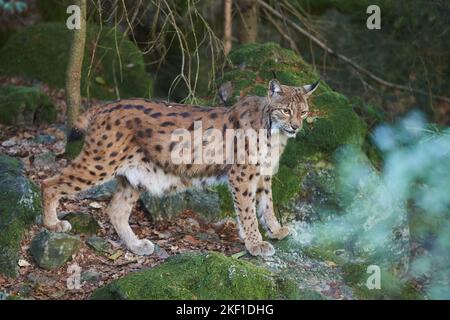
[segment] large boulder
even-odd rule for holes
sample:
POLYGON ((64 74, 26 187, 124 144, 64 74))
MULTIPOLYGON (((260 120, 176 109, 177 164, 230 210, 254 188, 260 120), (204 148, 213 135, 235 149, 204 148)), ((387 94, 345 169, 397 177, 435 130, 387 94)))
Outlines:
POLYGON ((193 188, 180 193, 171 194, 160 197, 152 195, 146 192, 141 197, 141 201, 151 216, 156 219, 161 219, 173 217, 184 210, 191 209, 200 214, 208 220, 211 221, 223 218, 232 212, 232 199, 227 199, 228 190, 227 186, 223 185, 210 189, 206 189, 193 188))
POLYGON ((0 155, 0 252, 0 273, 10 276, 17 276, 17 265, 19 258, 20 244, 24 233, 27 227, 36 222, 42 211, 41 204, 41 196, 38 188, 23 175, 23 166, 19 160, 4 155, 0 155))
MULTIPOLYGON (((152 83, 150 77, 146 72, 143 57, 141 51, 119 31, 105 26, 101 29, 94 25, 88 25, 85 55, 82 72, 82 95, 105 100, 117 98, 116 90, 121 98, 134 97, 151 97, 152 83)), ((20 31, 10 38, 0 52, 0 73, 15 76, 22 76, 38 80, 59 88, 65 88, 65 77, 73 34, 64 23, 44 23, 25 28, 20 31)))
POLYGON ((91 298, 96 300, 101 299, 148 300, 159 299, 286 299, 297 299, 317 297, 318 295, 306 290, 299 290, 296 284, 285 278, 276 276, 267 270, 256 266, 251 263, 211 252, 206 254, 197 254, 189 253, 171 257, 160 265, 143 271, 132 273, 118 280, 112 282, 106 286, 95 291, 91 298))
POLYGON ((11 86, 8 86, 0 88, 0 123, 11 125, 31 125, 40 124, 44 122, 49 123, 56 120, 56 109, 46 94, 37 88, 31 87, 11 86))

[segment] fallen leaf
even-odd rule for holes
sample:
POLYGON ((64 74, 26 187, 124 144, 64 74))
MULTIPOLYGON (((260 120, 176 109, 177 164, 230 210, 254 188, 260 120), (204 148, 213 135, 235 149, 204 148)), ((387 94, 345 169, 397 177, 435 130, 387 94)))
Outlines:
POLYGON ((108 257, 109 259, 114 261, 121 257, 123 255, 123 251, 121 250, 119 250, 117 251, 108 257))
POLYGON ((97 202, 92 202, 88 205, 91 207, 95 209, 99 209, 103 208, 102 204, 101 204, 97 202))
POLYGON ((19 267, 29 267, 31 264, 27 261, 23 259, 19 259, 18 263, 19 267))

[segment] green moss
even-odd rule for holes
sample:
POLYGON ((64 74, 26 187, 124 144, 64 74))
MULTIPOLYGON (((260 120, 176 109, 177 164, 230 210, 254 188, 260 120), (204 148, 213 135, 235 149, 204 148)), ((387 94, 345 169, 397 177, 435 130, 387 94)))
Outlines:
POLYGON ((41 199, 39 189, 25 177, 22 175, 23 167, 19 160, 4 155, 0 155, 0 251, 0 273, 13 277, 17 275, 17 264, 19 257, 20 245, 25 229, 33 223, 41 213, 41 199))
MULTIPOLYGON (((101 30, 98 26, 88 25, 86 47, 82 73, 82 95, 105 100, 117 98, 116 91, 120 93, 120 98, 135 97, 149 97, 152 93, 152 81, 146 72, 142 54, 138 48, 121 33, 115 29, 105 27, 101 30), (99 41, 95 50, 96 39, 99 35, 99 41), (90 70, 91 59, 93 63, 90 70)), ((0 51, 0 72, 7 75, 22 76, 42 81, 54 87, 65 88, 65 76, 69 55, 72 37, 72 32, 62 23, 44 23, 25 28, 13 36, 0 51)))
POLYGON ((297 286, 286 279, 277 278, 267 270, 253 265, 253 264, 220 254, 211 252, 207 254, 185 254, 172 257, 162 264, 153 268, 144 271, 132 273, 95 291, 91 299, 128 299, 132 300, 161 299, 297 299, 303 296, 297 286))
POLYGON ((285 165, 281 164, 278 171, 273 180, 272 188, 273 198, 275 204, 282 204, 288 201, 297 194, 300 190, 301 176, 299 170, 289 168, 285 165))
POLYGON ((340 146, 344 144, 362 145, 366 132, 366 127, 362 121, 353 110, 349 100, 341 94, 323 89, 316 94, 312 99, 311 106, 316 111, 320 112, 321 116, 310 125, 306 125, 305 129, 300 136, 301 139, 295 141, 312 145, 321 150, 330 152, 335 150, 340 146))
POLYGON ((54 106, 47 95, 39 89, 33 87, 8 86, 0 88, 0 122, 5 124, 14 125, 28 125, 39 124, 45 122, 49 123, 56 120, 56 110, 54 106))

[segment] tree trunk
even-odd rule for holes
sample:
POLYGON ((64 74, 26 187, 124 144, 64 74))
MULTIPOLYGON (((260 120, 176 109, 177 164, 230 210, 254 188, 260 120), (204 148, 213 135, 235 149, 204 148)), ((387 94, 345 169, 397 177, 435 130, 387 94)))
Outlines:
POLYGON ((257 0, 238 0, 238 22, 237 26, 238 30, 238 39, 241 44, 249 43, 253 43, 257 41, 258 30, 259 8, 259 4, 257 0))
POLYGON ((81 29, 76 29, 72 30, 73 34, 73 38, 69 55, 69 60, 66 72, 66 98, 67 106, 66 123, 67 133, 69 134, 73 126, 73 124, 79 114, 81 102, 81 84, 82 68, 85 48, 86 36, 86 17, 87 5, 86 0, 76 0, 75 3, 81 8, 81 29))
POLYGON ((225 55, 229 55, 227 54, 231 51, 232 45, 232 0, 225 0, 223 1, 224 5, 224 40, 223 38, 224 45, 224 49, 225 55))

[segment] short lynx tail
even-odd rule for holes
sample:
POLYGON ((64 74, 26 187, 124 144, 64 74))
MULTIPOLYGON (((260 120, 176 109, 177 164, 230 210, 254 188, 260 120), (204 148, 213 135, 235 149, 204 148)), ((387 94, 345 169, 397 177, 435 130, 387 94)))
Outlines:
POLYGON ((97 112, 101 105, 99 106, 95 106, 89 109, 78 117, 74 123, 72 128, 67 138, 67 142, 74 142, 78 141, 83 140, 86 133, 93 118, 97 112))

